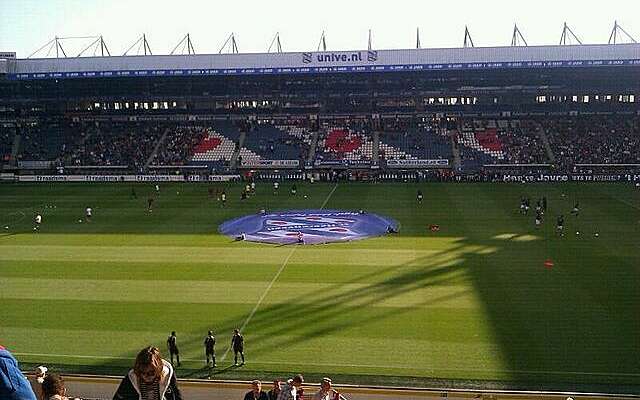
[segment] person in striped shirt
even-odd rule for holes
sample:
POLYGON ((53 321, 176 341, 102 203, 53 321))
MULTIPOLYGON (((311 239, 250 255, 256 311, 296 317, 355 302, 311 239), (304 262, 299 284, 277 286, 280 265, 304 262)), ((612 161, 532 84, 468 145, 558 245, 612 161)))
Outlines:
POLYGON ((141 350, 137 355, 134 366, 123 379, 113 397, 113 400, 182 400, 182 395, 177 385, 176 377, 171 363, 161 358, 160 352, 157 347, 150 346, 141 350))

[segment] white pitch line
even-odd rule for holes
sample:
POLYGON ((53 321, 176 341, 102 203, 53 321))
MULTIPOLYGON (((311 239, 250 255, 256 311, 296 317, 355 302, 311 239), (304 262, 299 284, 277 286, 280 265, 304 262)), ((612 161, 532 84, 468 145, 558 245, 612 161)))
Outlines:
POLYGON ((325 207, 329 200, 330 199, 337 188, 338 186, 338 184, 336 183, 332 190, 322 204, 320 208, 321 210, 325 207))
MULTIPOLYGON (((295 251, 296 248, 294 247, 287 256, 279 269, 265 290, 247 318, 239 329, 241 333, 248 324, 255 314, 257 310, 272 287, 286 266, 289 260, 295 251)), ((226 350, 221 359, 223 362, 231 349, 230 345, 226 350)))
MULTIPOLYGON (((294 247, 287 256, 277 272, 263 293, 247 318, 239 329, 242 332, 249 323, 255 314, 270 290, 285 268, 289 260, 295 251, 297 247, 294 247)), ((320 210, 324 208, 330 199, 337 188, 338 184, 336 184, 326 198, 322 204, 320 210)), ((231 349, 230 345, 225 351, 221 359, 223 361, 225 360, 231 349)))
MULTIPOLYGON (((576 375, 609 376, 640 376, 640 373, 595 372, 575 371, 558 371, 536 370, 510 370, 506 369, 498 370, 459 368, 446 367, 448 368, 428 368, 432 371, 454 371, 483 372, 498 372, 532 374, 576 375)), ((326 367, 346 367, 369 368, 413 369, 420 369, 409 365, 392 365, 386 364, 382 365, 368 364, 340 363, 328 363, 298 362, 294 363, 283 361, 259 361, 254 364, 275 365, 304 365, 326 367)), ((53 354, 45 353, 16 353, 13 355, 20 356, 45 357, 88 359, 123 360, 134 360, 134 357, 125 357, 86 355, 53 354)), ((193 359, 183 358, 182 361, 191 362, 203 362, 203 359, 193 359)))

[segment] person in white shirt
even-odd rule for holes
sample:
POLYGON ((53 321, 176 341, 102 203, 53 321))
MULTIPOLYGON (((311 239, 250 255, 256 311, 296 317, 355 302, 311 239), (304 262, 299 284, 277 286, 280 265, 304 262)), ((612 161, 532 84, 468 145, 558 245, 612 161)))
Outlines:
POLYGON ((37 232, 39 229, 42 222, 42 217, 39 213, 35 216, 34 220, 35 226, 34 224, 33 230, 37 232))
POLYGON ((330 378, 326 377, 321 380, 320 389, 314 396, 312 400, 344 400, 345 398, 344 396, 334 389, 332 387, 332 382, 330 378))
POLYGON ((92 209, 91 207, 87 207, 85 210, 85 218, 86 222, 91 222, 92 213, 92 209))
POLYGON ((277 400, 293 400, 297 399, 299 390, 300 391, 302 384, 304 380, 302 375, 296 375, 293 379, 289 379, 282 387, 280 392, 278 395, 277 400))

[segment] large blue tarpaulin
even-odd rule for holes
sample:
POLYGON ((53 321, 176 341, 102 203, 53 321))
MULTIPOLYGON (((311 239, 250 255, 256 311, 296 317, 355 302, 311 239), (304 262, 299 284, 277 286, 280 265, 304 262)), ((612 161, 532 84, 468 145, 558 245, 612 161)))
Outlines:
POLYGON ((308 209, 310 210, 295 210, 269 213, 263 212, 233 219, 220 224, 219 232, 238 240, 276 244, 316 244, 357 240, 386 234, 398 231, 398 223, 393 219, 375 214, 360 211, 320 210, 308 209))

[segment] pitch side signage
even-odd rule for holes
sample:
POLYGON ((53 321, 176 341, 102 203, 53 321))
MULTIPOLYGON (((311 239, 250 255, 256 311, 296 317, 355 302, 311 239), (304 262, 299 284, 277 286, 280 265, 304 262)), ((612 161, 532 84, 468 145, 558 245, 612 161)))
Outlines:
POLYGON ((449 167, 449 161, 445 159, 416 159, 414 160, 386 160, 387 167, 392 168, 416 168, 439 167, 449 167))
POLYGON ((16 53, 14 52, 0 52, 0 59, 15 59, 16 57, 16 53))
POLYGON ((242 160, 241 165, 242 167, 261 168, 297 168, 300 164, 299 160, 242 160))
POLYGON ((352 65, 354 64, 375 63, 378 61, 378 52, 373 50, 367 51, 337 52, 322 52, 312 53, 308 52, 302 53, 302 64, 321 64, 332 65, 344 63, 352 65))

